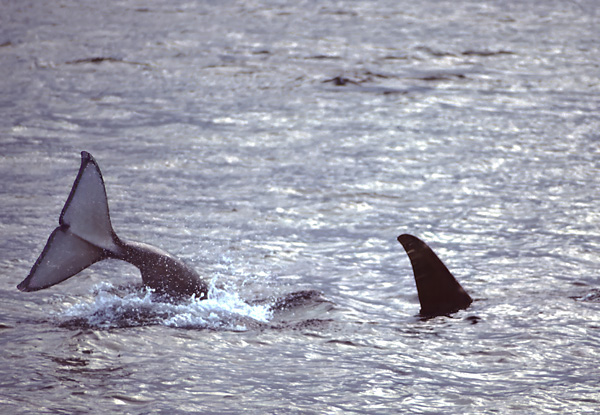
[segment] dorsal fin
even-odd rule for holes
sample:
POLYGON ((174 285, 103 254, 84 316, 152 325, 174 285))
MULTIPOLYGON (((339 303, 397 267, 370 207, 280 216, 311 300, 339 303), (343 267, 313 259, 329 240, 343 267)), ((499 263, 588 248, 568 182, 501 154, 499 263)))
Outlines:
POLYGON ((420 314, 426 316, 446 315, 468 307, 472 302, 471 298, 429 246, 418 238, 408 234, 403 234, 397 238, 407 252, 412 265, 420 303, 421 307, 420 314))

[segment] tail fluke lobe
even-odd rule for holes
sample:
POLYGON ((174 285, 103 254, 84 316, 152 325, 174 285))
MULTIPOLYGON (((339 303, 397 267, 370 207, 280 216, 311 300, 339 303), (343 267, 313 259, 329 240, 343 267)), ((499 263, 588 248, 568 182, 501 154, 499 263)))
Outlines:
POLYGON ((404 233, 397 238, 407 252, 412 265, 421 308, 420 315, 428 316, 446 315, 468 307, 472 302, 471 298, 429 246, 418 238, 404 233))
POLYGON ((99 167, 90 153, 83 151, 81 154, 82 158, 80 170, 59 218, 60 225, 68 225, 70 230, 73 234, 90 243, 108 250, 115 249, 116 236, 111 225, 107 198, 103 179, 99 167))
POLYGON ((105 258, 104 250, 93 245, 72 234, 67 226, 57 227, 53 232, 52 232, 42 253, 34 265, 28 277, 16 287, 21 291, 35 291, 46 288, 59 283, 67 279, 96 262, 105 258))
POLYGON ((81 167, 59 219, 60 226, 55 229, 50 236, 42 253, 36 262, 27 278, 16 287, 22 291, 33 291, 43 289, 59 283, 76 274, 96 262, 119 252, 119 240, 114 232, 110 221, 108 205, 103 179, 97 163, 89 153, 82 152, 81 167))

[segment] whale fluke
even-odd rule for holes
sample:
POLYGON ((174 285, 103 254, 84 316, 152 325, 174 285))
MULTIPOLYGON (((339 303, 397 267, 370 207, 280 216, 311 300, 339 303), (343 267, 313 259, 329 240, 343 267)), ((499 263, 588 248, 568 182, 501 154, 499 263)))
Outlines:
POLYGON ((397 238, 407 252, 412 265, 420 303, 421 307, 420 314, 425 317, 430 317, 449 314, 468 307, 473 302, 471 298, 429 246, 417 237, 404 233, 397 238))
POLYGON ((59 218, 59 225, 51 234, 44 249, 32 268, 29 274, 17 287, 20 291, 35 291, 50 287, 71 277, 93 264, 104 259, 112 258, 126 261, 136 266, 140 271, 144 284, 160 294, 172 296, 188 296, 195 295, 199 298, 205 298, 208 287, 195 271, 180 260, 168 253, 152 246, 137 242, 124 241, 117 236, 112 227, 104 182, 98 164, 90 153, 83 151, 79 172, 59 218))

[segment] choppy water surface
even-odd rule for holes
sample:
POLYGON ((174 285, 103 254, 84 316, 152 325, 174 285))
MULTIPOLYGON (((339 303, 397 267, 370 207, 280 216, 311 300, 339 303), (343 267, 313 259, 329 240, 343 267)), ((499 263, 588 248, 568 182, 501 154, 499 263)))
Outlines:
POLYGON ((600 405, 600 210, 597 205, 600 159, 600 21, 595 1, 271 2, 65 2, 3 1, 0 16, 0 229, 0 297, 0 410, 7 413, 405 413, 594 413, 600 405), (136 269, 124 263, 106 261, 55 287, 35 293, 19 293, 15 287, 28 273, 56 222, 78 169, 81 149, 93 153, 104 173, 115 230, 122 236, 160 246, 193 264, 213 286, 209 301, 161 302, 142 289, 136 269), (409 260, 395 238, 401 233, 414 233, 430 244, 476 300, 468 310, 422 322, 409 260))

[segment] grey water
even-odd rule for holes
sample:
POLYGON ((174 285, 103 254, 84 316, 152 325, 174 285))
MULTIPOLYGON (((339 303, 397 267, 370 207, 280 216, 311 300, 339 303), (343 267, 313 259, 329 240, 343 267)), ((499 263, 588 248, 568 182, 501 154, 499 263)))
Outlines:
POLYGON ((4 413, 170 413, 464 413, 597 413, 600 403, 600 209, 598 205, 600 166, 600 12, 596 1, 261 1, 0 1, 0 411, 4 413), (20 293, 15 286, 26 277, 52 231, 78 171, 80 150, 92 152, 104 173, 114 229, 120 236, 157 245, 191 263, 212 285, 209 301, 159 302, 143 289, 137 269, 115 260, 98 263, 62 284, 34 293, 20 293), (410 262, 395 237, 408 232, 428 242, 475 300, 471 307, 448 317, 421 320, 410 262))

